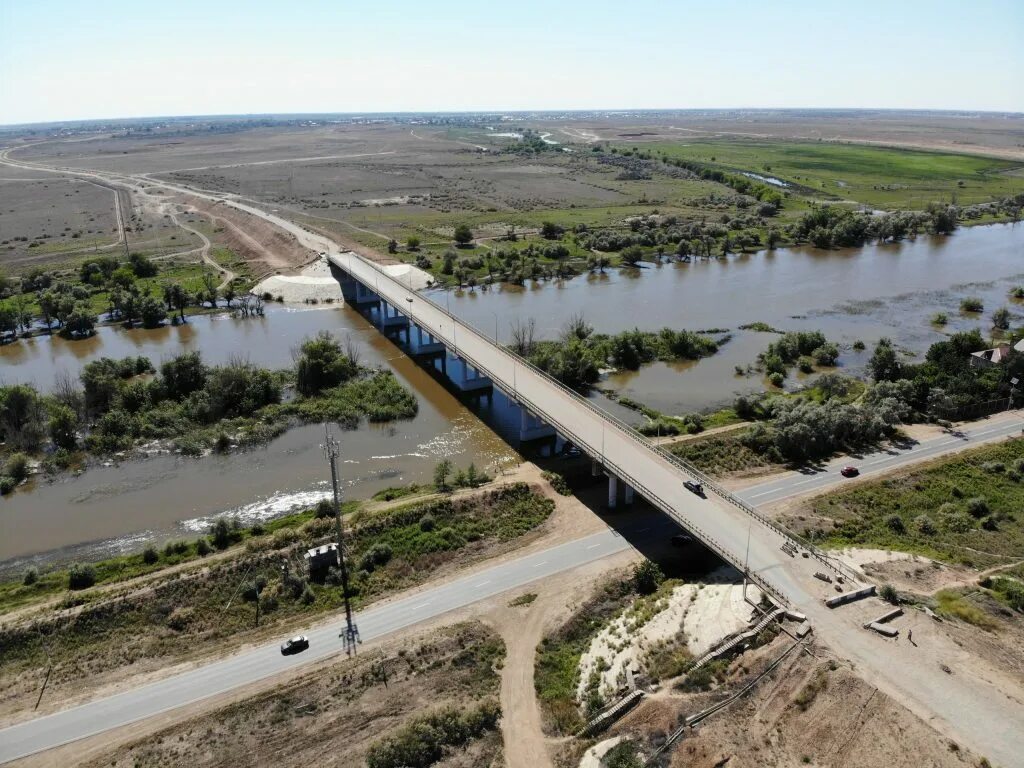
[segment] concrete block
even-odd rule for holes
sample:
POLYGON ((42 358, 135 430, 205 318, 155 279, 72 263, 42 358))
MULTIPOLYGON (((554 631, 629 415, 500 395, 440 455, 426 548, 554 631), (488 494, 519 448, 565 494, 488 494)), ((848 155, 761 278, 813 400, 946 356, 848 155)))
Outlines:
POLYGON ((830 608, 834 608, 847 603, 862 599, 875 594, 876 590, 875 584, 870 586, 847 592, 825 599, 825 605, 830 608))

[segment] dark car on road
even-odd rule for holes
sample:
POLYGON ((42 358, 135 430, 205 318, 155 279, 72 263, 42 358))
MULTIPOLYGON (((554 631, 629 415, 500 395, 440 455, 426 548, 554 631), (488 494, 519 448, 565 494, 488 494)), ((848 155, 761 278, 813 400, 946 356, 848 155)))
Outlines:
POLYGON ((287 656, 299 653, 309 648, 309 639, 304 635, 300 635, 289 639, 281 645, 281 654, 287 656))
POLYGON ((855 477, 859 475, 859 469, 853 466, 849 465, 843 467, 840 471, 841 475, 848 478, 855 477))
POLYGON ((703 498, 705 497, 704 489, 701 484, 693 481, 684 481, 684 487, 688 490, 697 495, 703 498))

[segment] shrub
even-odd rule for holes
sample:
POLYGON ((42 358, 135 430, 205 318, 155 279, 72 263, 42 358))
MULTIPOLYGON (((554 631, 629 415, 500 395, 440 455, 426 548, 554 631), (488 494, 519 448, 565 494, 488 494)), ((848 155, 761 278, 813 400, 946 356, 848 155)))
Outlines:
POLYGON ((935 524, 929 516, 925 515, 920 515, 915 520, 915 526, 919 532, 925 535, 934 535, 937 531, 935 524))
POLYGON ((964 312, 978 313, 984 310, 983 300, 979 297, 968 297, 961 300, 960 307, 961 311, 964 312))
POLYGON ((27 455, 20 452, 15 452, 7 460, 4 466, 3 470, 0 474, 13 478, 16 483, 20 483, 27 478, 28 474, 29 460, 27 455))
POLYGON ((18 484, 14 478, 4 475, 0 475, 0 495, 5 495, 11 492, 18 484))
POLYGON ((967 500, 966 505, 967 511, 975 518, 981 518, 985 516, 989 513, 989 508, 985 499, 981 497, 974 497, 967 500))
POLYGON ((73 590, 85 589, 94 585, 96 581, 96 575, 95 568, 90 564, 73 563, 68 571, 68 580, 69 588, 73 590))
POLYGON ((890 584, 886 583, 879 588, 879 596, 884 600, 892 604, 897 604, 899 601, 898 591, 890 584))
POLYGON ((30 586, 34 584, 38 581, 38 569, 33 566, 28 567, 23 574, 22 583, 25 586, 30 586))
POLYGON ((893 532, 899 534, 905 533, 905 524, 902 518, 898 515, 894 514, 889 514, 884 521, 885 525, 893 532))
POLYGON ((784 375, 780 372, 772 372, 768 377, 770 384, 778 388, 782 388, 784 383, 784 375))
POLYGON ((144 549, 142 556, 143 562, 148 565, 152 565, 159 561, 159 555, 155 547, 151 544, 144 549))
POLYGON ((1004 462, 994 461, 982 462, 981 467, 984 471, 992 473, 1003 473, 1006 468, 1004 462))
POLYGON ((992 318, 993 326, 998 329, 1005 330, 1010 327, 1010 311, 1005 307, 1000 307, 993 311, 992 318))
POLYGON ((932 315, 931 319, 931 323, 933 324, 942 326, 948 324, 948 315, 943 312, 939 312, 932 315))
POLYGON ((429 532, 434 530, 436 523, 434 516, 430 513, 426 513, 419 519, 419 529, 424 532, 429 532))
POLYGON ((642 562, 634 566, 632 577, 633 586, 636 592, 642 595, 653 594, 664 579, 664 575, 660 568, 656 563, 646 559, 642 562))
POLYGON ((201 557, 207 556, 212 550, 209 543, 206 538, 198 538, 195 543, 196 553, 201 557))
POLYGON ((308 606, 315 602, 316 598, 316 595, 311 586, 307 583, 301 593, 300 599, 303 604, 308 606))
POLYGON ((322 499, 317 503, 313 509, 315 518, 319 519, 326 518, 330 518, 334 517, 335 513, 333 501, 330 499, 322 499))

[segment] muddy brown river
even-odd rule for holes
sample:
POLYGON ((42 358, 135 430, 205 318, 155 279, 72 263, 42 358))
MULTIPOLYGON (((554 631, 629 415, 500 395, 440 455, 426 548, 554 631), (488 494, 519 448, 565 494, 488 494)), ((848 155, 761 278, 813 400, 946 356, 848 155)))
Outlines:
MULTIPOLYGON (((999 225, 961 230, 950 238, 921 237, 912 242, 836 252, 789 249, 706 262, 651 264, 640 270, 579 277, 569 281, 432 295, 488 335, 507 343, 513 319, 535 317, 540 335, 553 338, 569 316, 580 311, 598 331, 611 333, 630 328, 728 328, 733 337, 716 356, 694 363, 653 364, 637 372, 612 373, 601 383, 671 414, 705 410, 730 403, 736 394, 764 389, 760 376, 736 376, 734 366, 751 364, 773 337, 737 328, 742 324, 761 320, 782 329, 818 329, 845 346, 839 363, 853 374, 861 370, 877 337, 890 335, 902 349, 920 353, 945 332, 979 326, 987 334, 991 309, 1006 304, 1019 316, 1024 307, 1006 298, 1009 286, 1024 282, 1024 226, 999 225), (959 314, 960 298, 981 295, 987 307, 982 317, 959 314), (935 311, 947 311, 951 322, 943 330, 928 322, 935 311), (869 349, 858 354, 849 347, 859 338, 869 349)), ((461 467, 472 461, 489 471, 518 459, 506 440, 514 435, 518 416, 501 395, 485 407, 467 406, 349 308, 287 310, 274 307, 264 318, 196 317, 185 326, 148 331, 105 327, 91 339, 71 342, 56 338, 37 338, 0 347, 0 379, 5 383, 29 381, 46 390, 61 370, 77 375, 83 364, 100 356, 146 355, 155 363, 182 350, 199 349, 208 363, 240 355, 269 368, 291 365, 291 350, 306 336, 325 328, 358 339, 365 363, 388 366, 419 396, 420 413, 412 420, 342 432, 344 486, 349 494, 362 499, 389 485, 429 481, 434 465, 445 456, 461 467)), ((222 513, 252 520, 268 518, 319 499, 326 493, 326 466, 321 456, 322 426, 295 428, 266 446, 232 455, 190 459, 167 454, 91 468, 80 476, 40 482, 0 499, 0 569, 11 571, 28 563, 91 557, 138 548, 145 541, 195 535, 222 513)), ((630 413, 594 396, 618 414, 630 413)), ((795 375, 786 386, 801 383, 795 375)))

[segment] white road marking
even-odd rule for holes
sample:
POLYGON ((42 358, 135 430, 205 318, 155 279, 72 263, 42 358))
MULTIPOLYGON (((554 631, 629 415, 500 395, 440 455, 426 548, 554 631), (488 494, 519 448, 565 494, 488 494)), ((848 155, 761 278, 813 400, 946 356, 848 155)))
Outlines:
POLYGON ((477 588, 484 586, 491 583, 490 579, 489 581, 484 581, 474 585, 476 589, 477 588))
POLYGON ((600 543, 596 543, 586 547, 587 550, 593 549, 598 547, 602 545, 600 543))
POLYGON ((542 561, 544 562, 538 563, 532 566, 534 568, 538 568, 542 566, 547 564, 547 561, 542 561))

